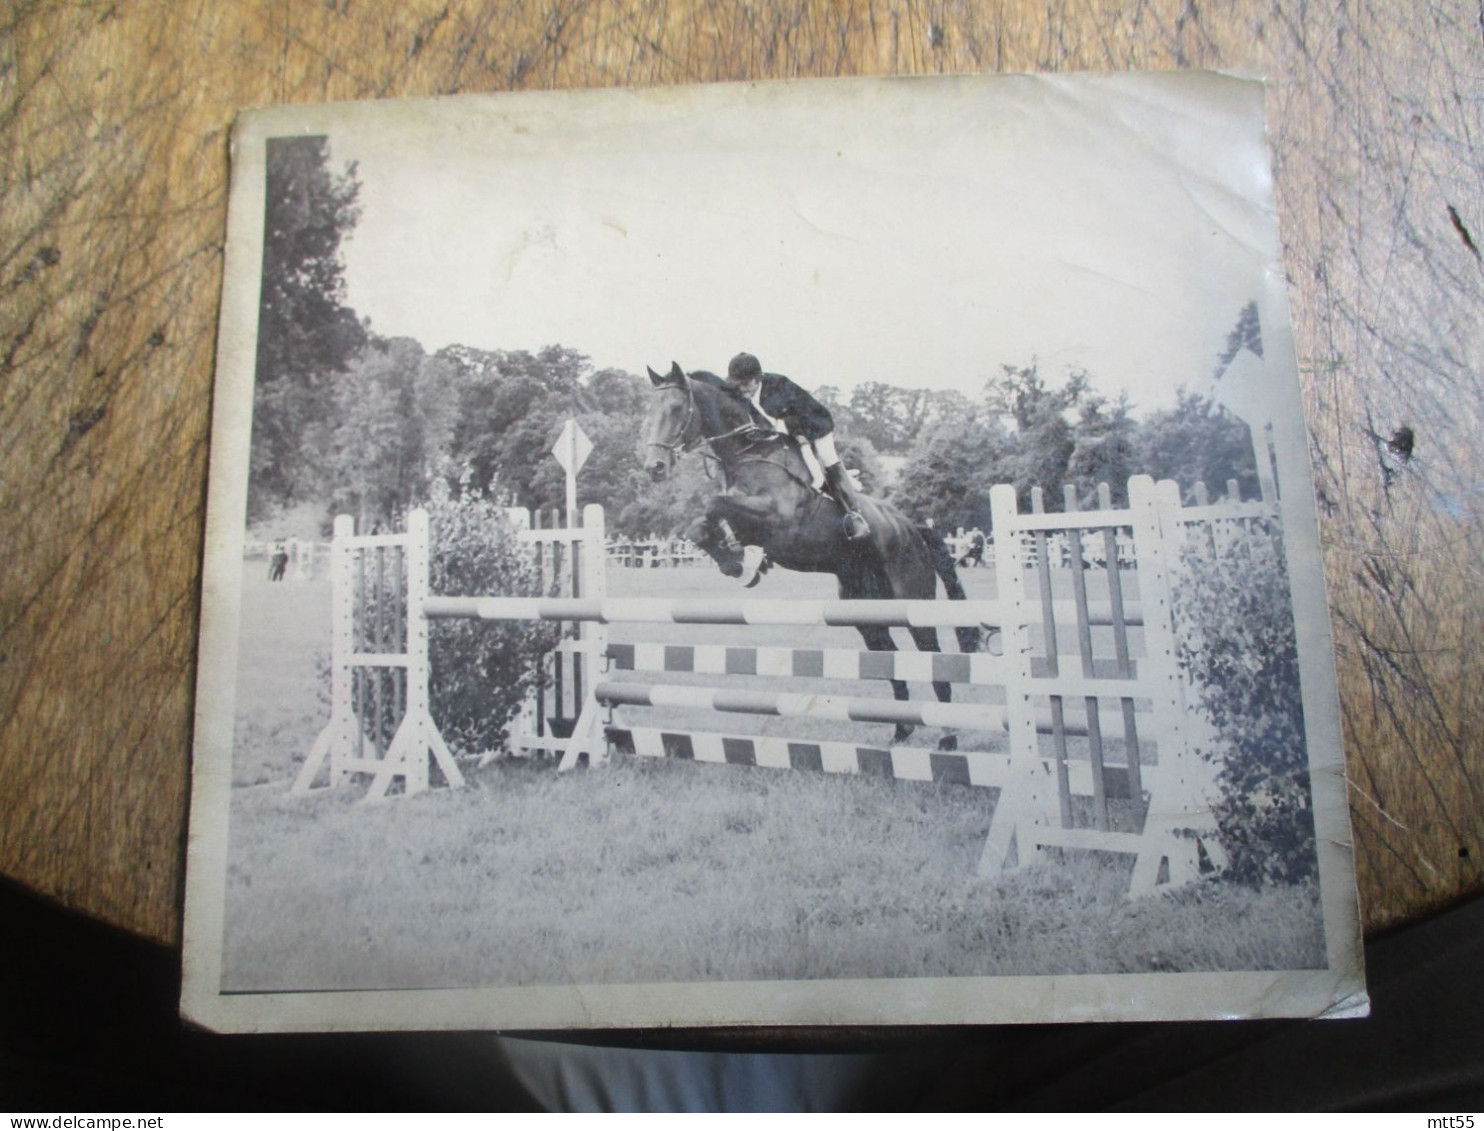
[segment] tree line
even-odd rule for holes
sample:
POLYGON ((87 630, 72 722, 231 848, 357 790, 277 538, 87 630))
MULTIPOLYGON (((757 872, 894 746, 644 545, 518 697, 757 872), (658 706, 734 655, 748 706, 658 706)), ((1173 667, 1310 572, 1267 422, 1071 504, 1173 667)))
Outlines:
MULTIPOLYGON (((563 504, 563 473, 548 453, 565 420, 576 417, 595 445, 579 481, 579 499, 603 504, 614 532, 637 537, 683 530, 715 487, 698 455, 690 472, 656 486, 643 474, 639 441, 651 394, 647 379, 622 369, 600 368, 571 345, 551 344, 536 352, 451 346, 429 354, 417 340, 380 336, 346 304, 342 247, 360 217, 355 166, 332 172, 326 138, 272 139, 268 149, 264 254, 248 520, 267 521, 286 508, 306 503, 356 515, 363 525, 392 521, 431 495, 436 481, 457 490, 477 489, 506 505, 539 508, 563 504)), ((1247 496, 1258 489, 1248 428, 1206 399, 1183 391, 1174 407, 1135 418, 1126 396, 1100 393, 1085 370, 1052 382, 1034 362, 1003 366, 975 392, 921 390, 867 382, 846 393, 826 385, 813 390, 834 415, 842 454, 870 493, 886 494, 915 517, 941 527, 989 527, 989 488, 1011 482, 1027 507, 1033 486, 1045 489, 1047 508, 1061 509, 1063 484, 1074 483, 1080 501, 1089 502, 1102 481, 1119 493, 1132 473, 1177 479, 1187 491, 1199 479, 1216 486, 1235 477, 1247 496)), ((1259 350, 1254 307, 1240 313, 1227 351, 1212 361, 1220 369, 1243 344, 1259 350)))

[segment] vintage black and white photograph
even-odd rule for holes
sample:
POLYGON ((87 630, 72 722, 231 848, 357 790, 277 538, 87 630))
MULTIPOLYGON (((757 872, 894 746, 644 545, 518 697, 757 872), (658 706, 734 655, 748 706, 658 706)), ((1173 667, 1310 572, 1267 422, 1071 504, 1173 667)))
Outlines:
POLYGON ((243 114, 236 127, 212 456, 186 924, 185 1013, 216 1030, 884 1024, 1350 1015, 1366 1010, 1327 604, 1258 80, 1190 72, 1169 75, 847 80, 292 107, 243 114))

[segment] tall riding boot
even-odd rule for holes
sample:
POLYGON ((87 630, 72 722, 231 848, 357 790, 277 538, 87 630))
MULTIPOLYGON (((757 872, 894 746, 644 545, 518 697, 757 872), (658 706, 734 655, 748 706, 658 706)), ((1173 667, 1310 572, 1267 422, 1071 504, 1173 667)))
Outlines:
POLYGON ((845 512, 842 524, 848 539, 855 540, 866 537, 870 532, 869 526, 861 514, 858 499, 849 476, 842 463, 836 463, 825 469, 826 481, 834 498, 845 512))

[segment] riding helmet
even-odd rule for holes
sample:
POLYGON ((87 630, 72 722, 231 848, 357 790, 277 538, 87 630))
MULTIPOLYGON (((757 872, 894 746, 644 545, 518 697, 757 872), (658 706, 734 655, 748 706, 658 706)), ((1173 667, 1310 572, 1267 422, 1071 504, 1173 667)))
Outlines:
POLYGON ((753 355, 744 352, 737 355, 729 362, 727 379, 729 383, 737 384, 752 380, 761 376, 762 370, 759 360, 753 355))

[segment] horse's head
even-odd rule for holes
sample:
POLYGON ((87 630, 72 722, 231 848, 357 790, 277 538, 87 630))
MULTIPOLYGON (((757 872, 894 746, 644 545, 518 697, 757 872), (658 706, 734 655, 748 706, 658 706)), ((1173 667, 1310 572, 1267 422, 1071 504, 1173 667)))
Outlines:
POLYGON ((673 468, 677 459, 688 444, 694 441, 699 423, 694 394, 689 381, 677 363, 672 362, 671 371, 664 377, 648 367, 648 375, 657 392, 643 427, 644 467, 654 481, 663 480, 673 468))

